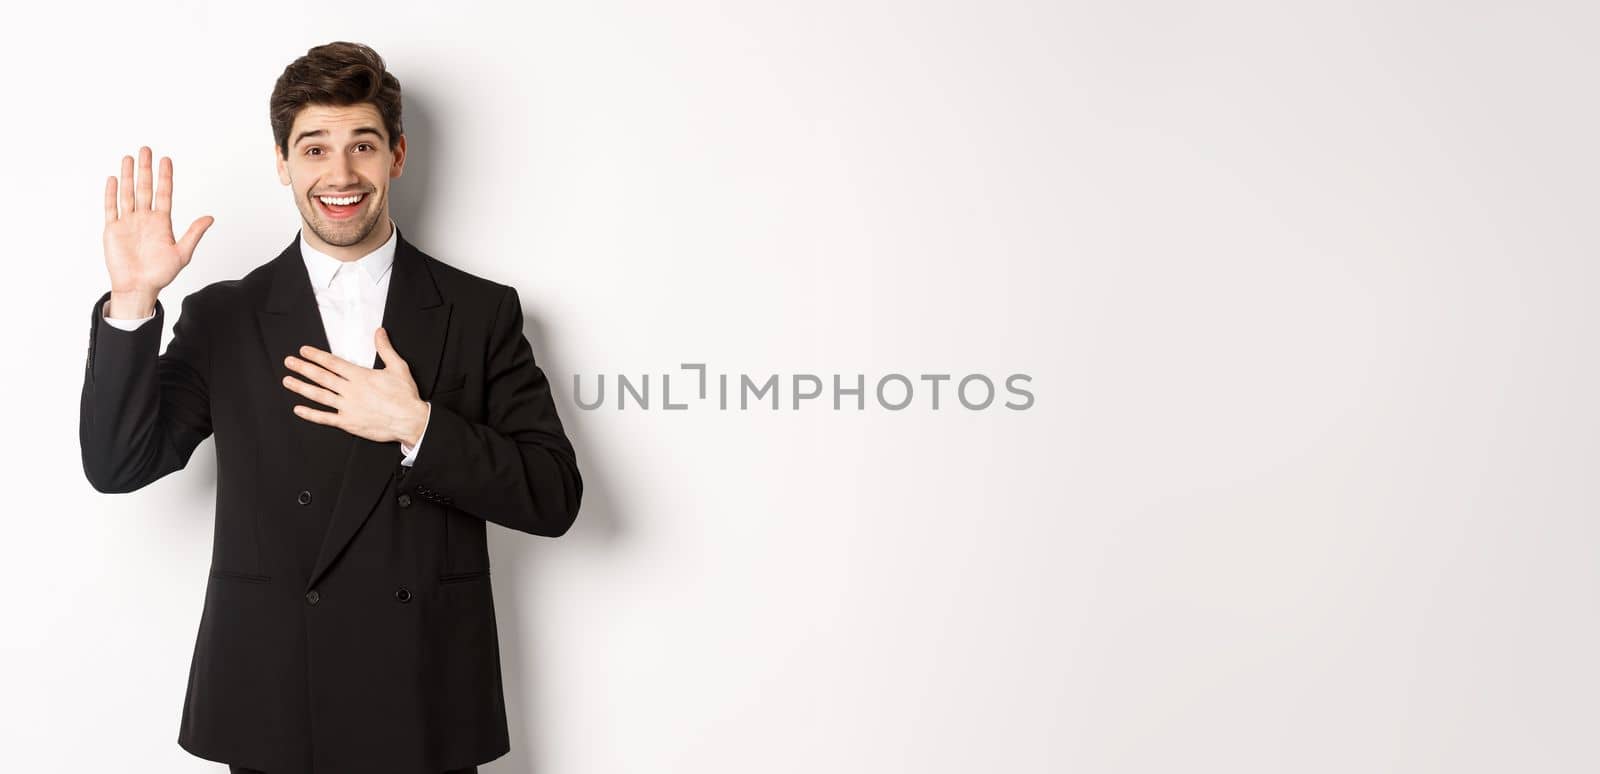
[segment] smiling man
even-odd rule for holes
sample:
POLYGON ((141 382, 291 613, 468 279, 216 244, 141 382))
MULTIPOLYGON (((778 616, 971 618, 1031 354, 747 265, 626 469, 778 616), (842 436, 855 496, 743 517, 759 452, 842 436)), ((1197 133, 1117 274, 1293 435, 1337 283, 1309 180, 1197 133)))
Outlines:
POLYGON ((276 167, 302 216, 301 230, 279 254, 238 279, 212 283, 184 297, 167 351, 158 355, 165 310, 157 296, 190 261, 212 218, 204 215, 174 239, 171 218, 173 163, 164 156, 155 171, 148 146, 106 181, 104 251, 111 288, 94 303, 80 411, 80 444, 85 475, 98 492, 129 493, 185 466, 199 443, 214 434, 217 476, 214 543, 177 742, 195 756, 229 764, 230 771, 275 774, 434 774, 471 771, 510 750, 485 528, 488 522, 548 538, 565 534, 577 517, 583 482, 543 373, 522 330, 523 314, 516 288, 472 275, 426 254, 403 237, 390 215, 389 186, 401 177, 406 157, 399 84, 372 48, 339 41, 314 48, 286 68, 270 96, 276 167))

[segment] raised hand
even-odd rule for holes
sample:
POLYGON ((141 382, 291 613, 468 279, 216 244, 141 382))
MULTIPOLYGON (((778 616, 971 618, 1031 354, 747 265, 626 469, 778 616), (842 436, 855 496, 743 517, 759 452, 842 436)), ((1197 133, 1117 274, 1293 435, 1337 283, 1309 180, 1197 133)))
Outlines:
POLYGON ((160 177, 152 195, 151 148, 143 145, 139 151, 137 183, 134 176, 134 159, 130 155, 122 158, 120 184, 116 176, 107 177, 104 196, 105 222, 103 242, 107 268, 110 275, 113 307, 123 303, 151 308, 157 293, 171 283, 181 269, 187 266, 202 235, 215 220, 208 215, 195 219, 181 239, 174 240, 171 217, 172 163, 169 157, 160 158, 160 177))

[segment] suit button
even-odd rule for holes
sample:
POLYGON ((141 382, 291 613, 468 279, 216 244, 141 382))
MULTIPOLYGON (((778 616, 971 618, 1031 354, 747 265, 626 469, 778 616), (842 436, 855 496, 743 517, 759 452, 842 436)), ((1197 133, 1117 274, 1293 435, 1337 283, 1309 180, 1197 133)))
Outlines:
POLYGON ((410 601, 412 597, 411 591, 401 586, 395 593, 395 598, 402 603, 406 603, 410 601))
POLYGON ((314 589, 306 593, 306 598, 309 604, 315 605, 319 602, 320 598, 318 591, 314 589))
POLYGON ((398 496, 398 504, 402 507, 407 507, 412 503, 409 494, 403 493, 398 496))
POLYGON ((308 505, 312 499, 312 493, 308 490, 302 490, 298 496, 298 503, 301 505, 308 505))

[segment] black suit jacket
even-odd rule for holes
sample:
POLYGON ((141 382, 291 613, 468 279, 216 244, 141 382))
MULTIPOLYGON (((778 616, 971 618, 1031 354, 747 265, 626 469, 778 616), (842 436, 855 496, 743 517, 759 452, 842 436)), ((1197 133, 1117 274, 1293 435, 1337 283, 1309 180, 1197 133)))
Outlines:
POLYGON ((98 492, 128 493, 185 466, 199 442, 214 434, 217 469, 214 540, 210 568, 177 742, 192 755, 280 774, 429 774, 488 762, 509 750, 485 522, 552 538, 567 532, 579 510, 583 483, 544 375, 522 331, 523 316, 517 291, 434 260, 399 235, 382 323, 432 409, 414 467, 404 468, 398 442, 376 443, 293 415, 295 403, 331 410, 282 386, 286 358, 305 344, 330 349, 296 237, 278 257, 236 280, 213 283, 185 297, 167 351, 157 356, 165 312, 158 301, 153 320, 130 332, 113 327, 101 318, 105 294, 94 304, 80 411, 80 444, 85 475, 98 492))

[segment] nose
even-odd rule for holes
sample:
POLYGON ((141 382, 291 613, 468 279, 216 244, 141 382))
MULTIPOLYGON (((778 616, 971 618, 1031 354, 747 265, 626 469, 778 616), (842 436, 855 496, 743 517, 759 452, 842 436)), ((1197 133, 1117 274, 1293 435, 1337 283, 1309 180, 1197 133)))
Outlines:
POLYGON ((331 187, 342 188, 359 182, 359 178, 355 173, 354 167, 347 156, 340 154, 332 162, 328 171, 327 180, 331 187))

